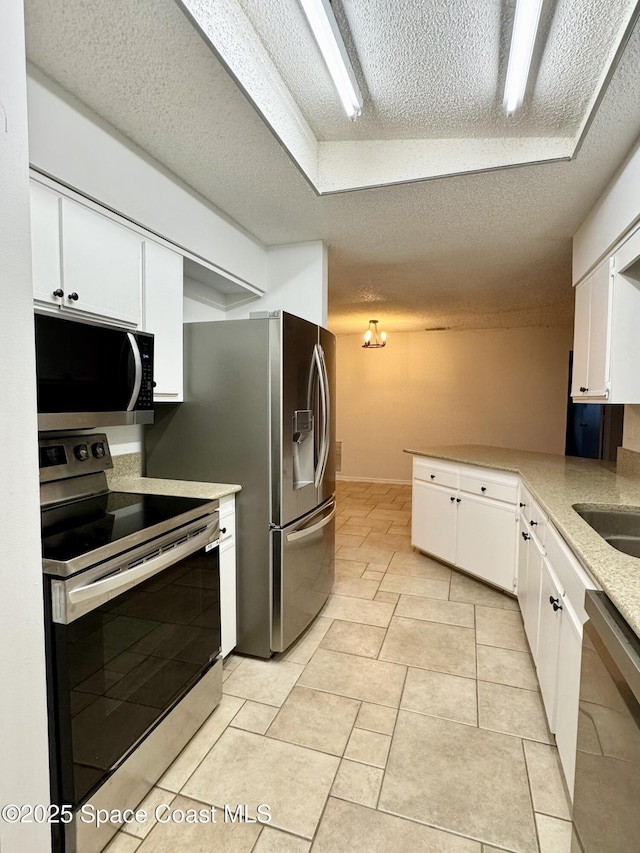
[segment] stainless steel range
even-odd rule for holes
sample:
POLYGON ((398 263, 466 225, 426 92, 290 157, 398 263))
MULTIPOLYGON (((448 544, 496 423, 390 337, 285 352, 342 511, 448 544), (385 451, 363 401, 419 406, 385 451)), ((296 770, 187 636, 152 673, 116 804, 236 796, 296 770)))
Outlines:
POLYGON ((123 810, 137 805, 215 707, 221 695, 218 501, 109 491, 104 470, 113 466, 105 434, 44 437, 39 442, 49 705, 52 803, 72 807, 75 820, 54 830, 54 849, 71 853, 93 853, 102 849, 119 827, 108 822, 100 827, 92 817, 98 808, 123 810))

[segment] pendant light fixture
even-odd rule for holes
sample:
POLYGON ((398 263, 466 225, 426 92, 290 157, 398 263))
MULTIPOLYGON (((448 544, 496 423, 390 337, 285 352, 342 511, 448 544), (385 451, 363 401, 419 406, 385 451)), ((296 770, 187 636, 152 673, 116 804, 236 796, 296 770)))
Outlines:
POLYGON ((380 348, 386 346, 386 331, 379 332, 378 327, 378 320, 369 320, 368 329, 364 336, 364 341, 363 348, 380 348))

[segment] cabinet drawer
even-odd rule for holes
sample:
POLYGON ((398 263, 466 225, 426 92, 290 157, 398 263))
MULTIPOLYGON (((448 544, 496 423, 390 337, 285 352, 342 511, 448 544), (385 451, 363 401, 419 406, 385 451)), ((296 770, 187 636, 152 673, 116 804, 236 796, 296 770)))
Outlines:
POLYGON ((227 495, 219 499, 219 516, 221 520, 235 514, 235 495, 227 495))
POLYGON ((493 472, 488 477, 480 470, 477 472, 470 473, 463 471, 460 476, 460 489, 466 492, 514 504, 517 502, 518 494, 518 484, 516 480, 498 479, 493 472))
POLYGON ((529 494, 525 507, 521 509, 524 518, 527 526, 530 531, 535 537, 544 550, 546 550, 546 538, 548 519, 546 515, 534 499, 529 494))
POLYGON ((585 589, 595 589, 595 586, 553 525, 548 522, 546 534, 546 548, 548 560, 559 580, 562 590, 563 596, 567 598, 582 624, 586 621, 587 617, 584 607, 585 589))
POLYGON ((459 484, 459 470, 457 466, 448 464, 439 460, 435 463, 428 459, 420 459, 414 458, 413 474, 415 479, 453 488, 458 488, 459 484))

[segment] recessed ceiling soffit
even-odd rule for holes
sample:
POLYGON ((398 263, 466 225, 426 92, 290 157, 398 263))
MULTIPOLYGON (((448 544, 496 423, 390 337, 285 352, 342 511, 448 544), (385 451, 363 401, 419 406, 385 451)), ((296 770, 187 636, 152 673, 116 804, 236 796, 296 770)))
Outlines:
POLYGON ((502 99, 516 0, 414 0, 391 3, 386 0, 332 0, 332 6, 364 97, 362 116, 352 123, 345 117, 321 56, 297 0, 177 0, 190 19, 236 81, 318 194, 324 194, 574 158, 640 11, 638 0, 544 0, 524 104, 515 115, 505 115, 502 99))

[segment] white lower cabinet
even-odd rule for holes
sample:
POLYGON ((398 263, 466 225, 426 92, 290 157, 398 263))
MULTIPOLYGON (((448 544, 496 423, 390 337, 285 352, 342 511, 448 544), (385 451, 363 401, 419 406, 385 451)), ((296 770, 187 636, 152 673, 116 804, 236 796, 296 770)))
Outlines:
POLYGON ((555 736, 569 794, 573 795, 581 663, 582 627, 587 617, 584 608, 585 590, 595 586, 549 518, 523 485, 513 476, 438 459, 433 460, 415 457, 413 483, 412 545, 510 592, 516 589, 527 638, 536 667, 542 698, 550 729, 555 736))
POLYGON ((235 648, 237 641, 236 569, 235 507, 235 495, 229 495, 221 498, 219 502, 220 542, 220 596, 221 618, 221 650, 224 658, 235 648))
POLYGON ((540 545, 530 532, 529 523, 521 514, 519 521, 518 534, 518 579, 517 583, 518 599, 531 652, 535 660, 537 656, 538 646, 540 603, 540 593, 543 555, 540 545))
POLYGON ((535 660, 540 688, 550 730, 554 733, 556 726, 556 706, 559 650, 560 632, 564 602, 559 584, 546 558, 542 559, 537 653, 535 660))
POLYGON ((512 592, 514 591, 514 563, 516 528, 516 510, 514 506, 462 493, 458 505, 456 565, 495 585, 512 592))
POLYGON ((424 459, 416 458, 414 462, 412 525, 412 545, 429 554, 458 567, 510 592, 515 590, 516 509, 517 481, 514 477, 467 466, 455 466, 439 459, 436 464, 426 463, 424 459))
POLYGON ((449 563, 455 563, 456 555, 456 531, 457 527, 456 500, 457 490, 442 487, 415 479, 413 486, 412 511, 412 545, 449 563))
POLYGON ((580 682, 583 626, 580 620, 569 603, 565 602, 561 619, 557 673, 557 684, 555 730, 556 742, 568 789, 572 796, 574 787, 580 682))

